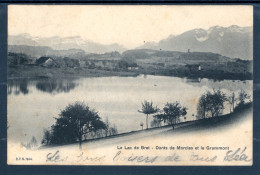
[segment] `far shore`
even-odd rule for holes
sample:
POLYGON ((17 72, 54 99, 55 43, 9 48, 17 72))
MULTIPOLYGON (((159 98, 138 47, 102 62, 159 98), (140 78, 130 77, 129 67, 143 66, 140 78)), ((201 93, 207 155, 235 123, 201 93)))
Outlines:
POLYGON ((129 76, 135 77, 139 75, 139 73, 132 72, 116 71, 99 70, 93 69, 83 69, 63 68, 59 68, 53 69, 55 68, 37 67, 32 67, 24 66, 22 67, 9 67, 8 70, 8 79, 12 79, 31 78, 31 79, 38 78, 71 78, 92 77, 103 77, 116 76, 120 76, 124 77, 129 76))
POLYGON ((119 70, 115 71, 111 70, 96 69, 74 68, 50 68, 38 66, 18 66, 16 67, 8 67, 7 72, 7 79, 18 79, 27 78, 31 79, 38 78, 70 78, 93 77, 102 77, 119 76, 126 77, 128 76, 135 77, 142 74, 147 75, 167 76, 185 78, 197 79, 200 78, 205 78, 217 80, 252 80, 251 74, 235 73, 225 73, 221 71, 215 71, 217 72, 209 71, 204 71, 189 73, 184 71, 176 70, 152 70, 148 69, 136 70, 119 70))

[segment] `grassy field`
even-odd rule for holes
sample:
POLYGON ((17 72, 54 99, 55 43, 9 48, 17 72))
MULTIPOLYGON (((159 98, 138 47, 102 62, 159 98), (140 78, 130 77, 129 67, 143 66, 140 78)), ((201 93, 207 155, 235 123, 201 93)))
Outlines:
POLYGON ((78 77, 97 77, 116 76, 136 76, 139 74, 134 72, 113 71, 109 71, 105 70, 95 69, 69 68, 50 68, 38 66, 28 66, 24 65, 26 66, 8 67, 7 73, 8 71, 8 79, 23 78, 64 78, 69 77, 67 78, 78 77))

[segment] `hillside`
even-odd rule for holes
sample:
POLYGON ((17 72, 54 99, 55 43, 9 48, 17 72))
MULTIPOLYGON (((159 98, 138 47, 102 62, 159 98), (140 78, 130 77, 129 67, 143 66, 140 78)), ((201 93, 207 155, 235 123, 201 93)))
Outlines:
MULTIPOLYGON (((253 70, 252 72, 253 63, 252 60, 248 60, 232 59, 218 54, 207 52, 187 52, 165 51, 146 49, 127 50, 121 54, 118 52, 109 52, 102 54, 90 54, 78 49, 63 50, 54 50, 48 47, 36 46, 10 46, 8 56, 8 77, 35 77, 36 75, 39 77, 60 77, 60 75, 77 77, 78 76, 89 76, 89 72, 95 71, 97 75, 95 76, 122 75, 133 75, 144 74, 196 78, 206 78, 222 80, 224 79, 241 80, 245 80, 252 79, 253 70), (40 64, 34 64, 42 57, 46 60, 40 64), (43 72, 52 72, 47 74, 43 72), (48 57, 50 59, 47 64, 48 57), (105 71, 107 75, 103 75, 105 71)), ((91 72, 91 76, 94 76, 91 72)))
POLYGON ((169 51, 146 49, 136 49, 134 50, 129 50, 122 53, 122 58, 126 60, 133 60, 131 61, 142 60, 150 61, 154 60, 154 62, 158 62, 162 61, 169 62, 173 61, 177 64, 198 64, 201 62, 210 62, 221 63, 230 61, 234 61, 236 60, 221 55, 219 54, 207 52, 185 52, 169 51))

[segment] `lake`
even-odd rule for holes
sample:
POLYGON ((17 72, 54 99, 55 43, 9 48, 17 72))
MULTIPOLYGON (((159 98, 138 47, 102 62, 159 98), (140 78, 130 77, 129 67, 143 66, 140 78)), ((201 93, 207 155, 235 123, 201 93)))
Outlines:
MULTIPOLYGON (((143 122, 145 127, 145 115, 138 112, 141 108, 141 102, 145 100, 151 101, 161 109, 168 102, 173 102, 178 101, 189 109, 185 120, 194 120, 195 118, 198 99, 204 93, 209 90, 211 91, 220 89, 229 96, 233 91, 237 95, 241 89, 245 90, 252 97, 253 80, 246 81, 232 80, 215 81, 208 79, 191 79, 163 76, 141 75, 136 77, 106 77, 63 79, 42 79, 38 80, 32 79, 24 79, 8 80, 8 86, 7 90, 8 98, 8 139, 15 142, 28 142, 34 135, 40 143, 43 135, 43 129, 48 128, 55 123, 54 117, 58 117, 59 112, 69 104, 79 101, 84 102, 89 106, 97 111, 104 121, 107 116, 110 122, 116 125, 119 133, 142 129, 139 123, 143 122)), ((227 113, 231 107, 227 104, 224 112, 227 113)), ((153 117, 149 116, 149 124, 153 117)))

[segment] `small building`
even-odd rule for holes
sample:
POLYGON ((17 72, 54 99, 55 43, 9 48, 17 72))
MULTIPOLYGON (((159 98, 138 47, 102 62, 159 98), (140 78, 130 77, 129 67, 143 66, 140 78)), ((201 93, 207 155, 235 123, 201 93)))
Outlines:
POLYGON ((136 67, 129 67, 126 69, 131 70, 138 70, 140 68, 136 67))
POLYGON ((44 57, 39 57, 41 58, 37 59, 35 63, 37 64, 35 65, 38 65, 46 67, 51 67, 56 66, 56 63, 53 58, 49 57, 42 56, 44 57))
POLYGON ((186 67, 190 70, 195 71, 198 71, 196 70, 201 71, 202 70, 202 66, 198 64, 188 65, 188 64, 184 66, 186 67))

